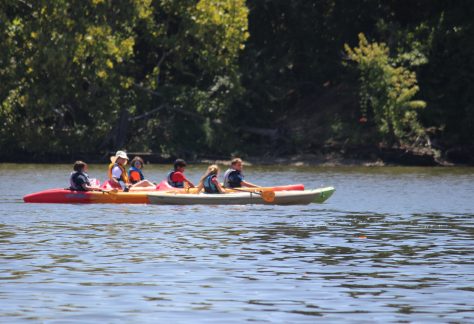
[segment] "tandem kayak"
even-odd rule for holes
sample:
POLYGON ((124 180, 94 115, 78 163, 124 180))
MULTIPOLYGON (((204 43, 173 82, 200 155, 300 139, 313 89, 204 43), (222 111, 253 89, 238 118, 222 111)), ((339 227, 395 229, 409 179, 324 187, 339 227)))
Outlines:
MULTIPOLYGON (((169 188, 161 187, 158 185, 156 189, 139 191, 132 191, 126 192, 113 190, 95 191, 71 191, 73 190, 59 188, 46 190, 30 194, 23 197, 24 202, 29 203, 79 203, 83 204, 90 203, 111 203, 134 204, 145 204, 149 203, 147 194, 153 192, 162 192, 168 194, 180 193, 184 194, 191 194, 194 188, 190 188, 188 193, 184 189, 180 189, 171 187, 169 188), (166 192, 162 190, 168 190, 166 192)), ((303 190, 305 186, 297 184, 299 185, 293 185, 269 187, 263 187, 258 189, 265 190, 279 191, 284 190, 303 190)))
POLYGON ((336 190, 332 187, 327 187, 312 190, 294 191, 278 191, 274 192, 274 199, 268 201, 260 194, 256 192, 233 192, 222 194, 208 194, 204 193, 194 194, 163 192, 158 192, 148 193, 149 203, 161 205, 193 205, 197 204, 208 205, 236 205, 255 204, 278 205, 304 205, 312 203, 322 203, 328 199, 336 190))

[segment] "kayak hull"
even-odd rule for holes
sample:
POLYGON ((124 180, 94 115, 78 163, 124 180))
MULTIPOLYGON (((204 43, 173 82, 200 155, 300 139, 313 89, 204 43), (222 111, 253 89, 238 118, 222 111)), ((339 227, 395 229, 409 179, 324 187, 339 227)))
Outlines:
POLYGON ((95 203, 114 203, 137 204, 144 204, 148 203, 147 192, 117 192, 109 191, 111 192, 88 191, 74 191, 66 189, 51 189, 35 193, 30 194, 23 197, 24 202, 29 203, 69 203, 67 204, 76 203, 80 204, 95 203))
POLYGON ((263 200, 262 196, 254 192, 235 192, 223 194, 207 194, 203 193, 197 194, 172 193, 168 192, 156 192, 148 194, 148 199, 150 204, 167 205, 194 205, 198 204, 203 205, 239 205, 254 204, 277 205, 304 205, 312 203, 322 203, 328 199, 336 190, 332 187, 327 187, 318 189, 299 191, 279 191, 275 192, 275 197, 273 202, 268 202, 263 200))
MULTIPOLYGON (((127 192, 119 191, 71 191, 73 190, 59 188, 46 190, 30 194, 23 197, 24 202, 29 203, 74 203, 78 204, 101 203, 126 204, 149 204, 148 193, 162 192, 165 193, 165 187, 161 187, 161 190, 158 185, 156 189, 151 191, 149 190, 139 190, 127 192)), ((274 191, 289 190, 303 190, 305 186, 298 184, 296 185, 292 185, 260 188, 262 190, 270 190, 274 191)), ((177 193, 187 195, 191 194, 184 189, 181 189, 170 187, 172 190, 167 189, 166 194, 177 193)), ((192 193, 193 188, 190 188, 190 192, 192 193)), ((248 187, 247 189, 241 188, 244 190, 250 190, 248 187)))

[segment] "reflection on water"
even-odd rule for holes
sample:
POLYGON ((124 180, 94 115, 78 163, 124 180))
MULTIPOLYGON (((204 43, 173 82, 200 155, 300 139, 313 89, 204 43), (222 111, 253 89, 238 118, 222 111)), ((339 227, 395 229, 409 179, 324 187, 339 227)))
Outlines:
MULTIPOLYGON (((474 261, 472 249, 474 242, 474 172, 469 169, 345 169, 303 168, 288 170, 276 168, 248 168, 247 177, 254 179, 259 176, 263 184, 270 184, 277 174, 280 184, 303 182, 311 187, 334 185, 338 190, 326 204, 301 206, 228 206, 64 205, 23 204, 21 198, 24 194, 45 188, 63 186, 61 177, 69 166, 48 168, 40 172, 35 167, 25 166, 13 177, 0 166, 0 185, 3 196, 0 211, 0 316, 4 322, 26 321, 93 322, 150 322, 175 320, 181 322, 232 322, 257 321, 261 322, 370 321, 472 322, 474 318, 474 261), (6 190, 8 181, 19 184, 6 190)), ((160 167, 148 167, 146 172, 156 179, 167 171, 160 167)), ((191 177, 198 177, 202 167, 188 170, 191 177)))

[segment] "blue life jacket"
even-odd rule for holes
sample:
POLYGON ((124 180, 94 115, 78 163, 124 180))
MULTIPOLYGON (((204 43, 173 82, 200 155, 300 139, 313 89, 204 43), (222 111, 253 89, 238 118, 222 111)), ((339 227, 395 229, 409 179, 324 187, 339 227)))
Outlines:
POLYGON ((171 176, 177 171, 172 171, 168 173, 167 180, 169 185, 173 187, 180 188, 184 188, 184 182, 176 182, 172 181, 171 176))
POLYGON ((90 186, 89 176, 85 173, 77 171, 75 171, 71 173, 70 178, 70 190, 81 191, 85 191, 85 189, 81 185, 86 184, 90 186), (78 177, 82 176, 81 179, 78 177))
POLYGON ((203 184, 204 189, 206 193, 219 193, 219 191, 217 187, 212 181, 213 178, 217 176, 215 174, 211 174, 204 179, 203 184))
POLYGON ((144 176, 141 170, 142 169, 139 169, 133 166, 131 166, 128 171, 128 176, 129 180, 133 183, 131 179, 132 179, 131 174, 134 171, 138 172, 140 176, 140 180, 144 180, 144 176))
POLYGON ((243 175, 240 171, 230 168, 225 172, 224 177, 224 187, 229 188, 236 188, 241 187, 241 183, 244 179, 243 175))

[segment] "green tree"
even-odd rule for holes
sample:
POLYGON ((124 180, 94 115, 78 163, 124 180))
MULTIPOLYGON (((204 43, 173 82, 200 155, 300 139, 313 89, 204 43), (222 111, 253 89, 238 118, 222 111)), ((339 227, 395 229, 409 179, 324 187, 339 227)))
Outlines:
POLYGON ((373 118, 382 137, 388 144, 411 144, 419 137, 424 135, 424 131, 417 118, 416 109, 426 107, 426 102, 419 100, 412 100, 419 90, 417 83, 416 74, 405 67, 396 65, 394 60, 390 58, 388 47, 383 43, 369 43, 362 32, 359 36, 359 46, 352 48, 346 44, 345 49, 349 59, 357 63, 357 68, 360 74, 360 104, 363 115, 367 115, 369 108, 373 114, 373 118))
POLYGON ((5 26, 0 32, 0 39, 2 43, 0 69, 0 116, 3 126, 0 130, 0 148, 40 154, 59 152, 66 154, 77 152, 94 152, 122 147, 161 150, 181 141, 188 143, 207 145, 213 128, 202 126, 201 120, 215 120, 224 115, 228 103, 240 89, 236 61, 247 36, 247 9, 243 0, 197 1, 185 0, 153 1, 129 0, 107 1, 103 0, 77 1, 58 0, 30 2, 22 1, 5 1, 0 4, 0 17, 5 26), (188 127, 181 127, 183 119, 200 120, 188 127))

